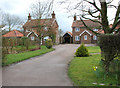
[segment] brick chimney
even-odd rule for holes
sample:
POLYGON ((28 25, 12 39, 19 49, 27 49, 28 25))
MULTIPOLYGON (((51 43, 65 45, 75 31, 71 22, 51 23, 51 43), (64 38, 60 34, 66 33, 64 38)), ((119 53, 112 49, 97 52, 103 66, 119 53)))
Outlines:
POLYGON ((28 20, 31 20, 31 16, 29 12, 28 20))
POLYGON ((74 16, 74 21, 76 21, 76 13, 74 16))
POLYGON ((53 10, 52 17, 53 18, 55 18, 55 14, 53 10))

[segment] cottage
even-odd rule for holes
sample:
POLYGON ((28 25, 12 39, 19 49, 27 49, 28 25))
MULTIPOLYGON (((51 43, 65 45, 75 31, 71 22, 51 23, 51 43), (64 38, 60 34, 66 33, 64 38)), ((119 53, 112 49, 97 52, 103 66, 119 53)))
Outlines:
MULTIPOLYGON (((97 43, 97 38, 96 34, 86 28, 81 20, 77 20, 75 15, 74 18, 72 25, 72 29, 73 41, 73 43, 77 44, 75 43, 79 44, 83 43, 86 44, 97 43)), ((84 21, 88 27, 91 27, 89 28, 94 29, 92 30, 99 33, 103 33, 105 32, 101 30, 100 27, 101 27, 99 23, 96 23, 90 20, 84 20, 84 21)))
POLYGON ((58 27, 59 27, 55 17, 55 14, 53 10, 52 17, 53 18, 47 19, 39 19, 41 20, 37 19, 31 19, 31 15, 29 14, 27 22, 25 23, 23 27, 24 29, 24 35, 28 37, 32 40, 34 40, 38 38, 38 36, 40 36, 39 32, 37 31, 39 31, 43 34, 41 35, 42 37, 42 44, 44 44, 44 38, 49 36, 50 38, 50 34, 55 34, 55 43, 58 44, 59 42, 58 31, 58 27), (39 30, 39 24, 41 26, 41 30, 39 30), (49 31, 49 34, 45 33, 49 31))

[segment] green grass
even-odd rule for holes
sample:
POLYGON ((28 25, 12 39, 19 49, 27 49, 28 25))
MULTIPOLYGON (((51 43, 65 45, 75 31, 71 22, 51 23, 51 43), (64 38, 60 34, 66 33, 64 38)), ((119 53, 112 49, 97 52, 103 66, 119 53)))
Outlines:
MULTIPOLYGON (((88 57, 74 57, 74 58, 71 62, 68 70, 68 74, 72 81, 73 81, 74 85, 81 86, 101 86, 98 84, 104 83, 106 87, 107 86, 110 84, 115 85, 117 84, 117 79, 116 81, 115 76, 114 79, 112 75, 112 77, 109 77, 105 79, 104 78, 103 74, 101 77, 97 77, 94 70, 93 69, 94 66, 97 66, 100 70, 101 68, 99 64, 99 63, 101 59, 101 55, 99 54, 94 54, 96 55, 92 55, 88 57), (97 83, 96 85, 91 83, 97 83)), ((98 53, 100 52, 100 48, 97 46, 93 47, 87 47, 90 54, 91 53, 98 53)))
POLYGON ((16 54, 8 54, 7 57, 6 63, 2 66, 4 66, 14 63, 22 61, 30 58, 33 57, 41 55, 54 50, 53 48, 49 49, 46 48, 46 46, 41 46, 41 49, 39 50, 34 51, 30 51, 22 53, 16 54))
POLYGON ((99 46, 88 46, 87 48, 89 53, 100 53, 101 51, 99 46))
POLYGON ((104 83, 106 85, 104 86, 111 84, 115 85, 117 82, 118 81, 114 78, 108 78, 104 80, 103 78, 105 77, 97 78, 94 72, 93 67, 96 66, 99 68, 100 68, 99 64, 100 58, 100 54, 96 54, 98 55, 95 55, 87 57, 75 57, 72 61, 69 68, 68 74, 70 78, 71 78, 74 83, 74 85, 83 86, 99 86, 100 83, 104 83), (97 85, 91 84, 93 83, 97 83, 97 85))

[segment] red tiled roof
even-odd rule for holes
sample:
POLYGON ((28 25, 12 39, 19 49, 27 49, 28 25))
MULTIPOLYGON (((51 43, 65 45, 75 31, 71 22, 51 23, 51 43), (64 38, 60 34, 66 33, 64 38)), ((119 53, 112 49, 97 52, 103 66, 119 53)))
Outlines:
MULTIPOLYGON (((90 20, 84 20, 84 21, 88 27, 92 27, 93 28, 102 26, 98 23, 96 23, 90 20)), ((78 21, 74 21, 72 25, 72 27, 85 27, 82 21, 80 20, 76 20, 78 21)))
POLYGON ((23 37, 24 35, 20 32, 17 30, 13 30, 3 35, 3 37, 23 37))
POLYGON ((72 37, 72 33, 68 31, 66 32, 69 33, 72 37))
POLYGON ((104 34, 104 30, 100 30, 96 33, 104 34))
POLYGON ((40 19, 40 23, 38 19, 33 19, 29 20, 25 23, 23 27, 27 27, 25 28, 29 27, 28 28, 36 27, 38 24, 39 22, 39 25, 45 26, 48 25, 46 26, 51 26, 56 22, 57 26, 55 27, 58 27, 58 25, 56 21, 56 20, 52 18, 50 19, 40 19))

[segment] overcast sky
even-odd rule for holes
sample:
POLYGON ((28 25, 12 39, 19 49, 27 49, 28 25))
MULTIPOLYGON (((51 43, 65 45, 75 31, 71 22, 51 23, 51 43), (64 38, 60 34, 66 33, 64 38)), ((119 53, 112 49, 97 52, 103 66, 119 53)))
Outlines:
MULTIPOLYGON (((28 14, 30 11, 30 9, 29 9, 32 3, 33 3, 37 0, 0 0, 0 8, 5 12, 7 12, 11 14, 14 14, 19 16, 26 21, 27 19, 28 14)), ((59 28, 63 30, 64 32, 68 31, 72 31, 71 26, 73 21, 73 17, 69 17, 69 18, 67 17, 71 15, 69 11, 69 13, 67 13, 66 9, 64 9, 66 5, 64 4, 60 5, 59 3, 56 3, 60 1, 61 0, 57 1, 59 0, 54 0, 55 2, 54 1, 54 6, 53 10, 55 11, 57 21, 58 21, 59 28)), ((109 9, 109 15, 108 13, 109 18, 113 19, 112 18, 114 17, 115 13, 115 9, 109 9)), ((118 1, 120 0, 114 0, 113 4, 118 4, 118 1)), ((75 3, 75 0, 73 0, 71 1, 75 3)), ((44 1, 46 0, 41 0, 44 1)), ((73 13, 72 14, 73 16, 73 13)), ((112 21, 111 22, 112 24, 112 21)))

